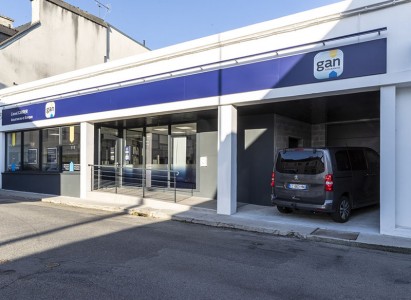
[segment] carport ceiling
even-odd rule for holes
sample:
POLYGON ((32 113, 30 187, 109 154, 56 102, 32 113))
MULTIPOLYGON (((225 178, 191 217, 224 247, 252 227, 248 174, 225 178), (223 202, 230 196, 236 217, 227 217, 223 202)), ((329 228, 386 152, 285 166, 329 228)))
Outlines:
POLYGON ((378 92, 369 92, 331 96, 299 100, 295 100, 249 106, 243 106, 238 108, 239 115, 251 115, 273 113, 312 124, 342 122, 360 120, 379 119, 380 113, 380 93, 378 92))

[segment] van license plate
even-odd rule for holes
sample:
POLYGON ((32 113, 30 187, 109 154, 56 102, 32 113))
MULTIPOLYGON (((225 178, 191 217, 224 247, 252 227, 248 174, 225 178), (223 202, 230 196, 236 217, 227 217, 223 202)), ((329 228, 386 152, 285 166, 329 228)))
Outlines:
POLYGON ((303 184, 295 184, 289 183, 287 186, 288 189, 300 190, 304 190, 307 189, 307 185, 303 184))

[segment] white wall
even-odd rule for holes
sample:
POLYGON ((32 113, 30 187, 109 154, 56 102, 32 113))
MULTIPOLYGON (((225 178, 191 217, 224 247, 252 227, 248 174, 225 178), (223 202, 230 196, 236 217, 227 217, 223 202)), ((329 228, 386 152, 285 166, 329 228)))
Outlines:
POLYGON ((127 36, 115 28, 111 26, 109 27, 110 37, 109 35, 110 46, 110 60, 115 60, 120 58, 124 58, 129 56, 136 55, 149 51, 137 42, 127 36))
MULTIPOLYGON (((0 86, 13 86, 13 83, 21 84, 97 64, 104 64, 107 48, 107 28, 81 16, 45 0, 36 0, 33 5, 33 15, 39 14, 41 24, 24 36, 0 50, 0 64, 2 68, 0 75, 0 86), (40 7, 39 11, 35 10, 40 7)), ((115 30, 113 28, 110 32, 110 59, 113 60, 142 53, 149 50, 115 30)))
POLYGON ((380 174, 381 178, 380 231, 383 234, 407 237, 411 237, 411 205, 408 180, 410 171, 411 161, 411 140, 409 136, 409 128, 411 128, 411 121, 410 117, 411 111, 411 87, 402 87, 388 86, 381 88, 381 170, 380 174))
POLYGON ((409 229, 411 232, 411 196, 408 182, 411 174, 411 139, 410 135, 411 121, 410 117, 411 113, 411 88, 400 88, 397 90, 396 113, 396 129, 395 142, 396 154, 395 159, 396 169, 395 175, 396 181, 395 190, 396 188, 395 199, 395 205, 396 209, 395 213, 396 219, 396 227, 409 229))
POLYGON ((236 213, 237 209, 237 127, 237 110, 232 106, 222 106, 219 108, 218 135, 218 146, 217 197, 217 213, 219 214, 230 215, 236 213))
POLYGON ((94 151, 95 147, 94 142, 94 125, 84 122, 80 124, 80 131, 81 129, 80 137, 81 141, 80 142, 80 198, 87 198, 87 194, 92 190, 92 178, 93 174, 90 165, 94 165, 94 151))

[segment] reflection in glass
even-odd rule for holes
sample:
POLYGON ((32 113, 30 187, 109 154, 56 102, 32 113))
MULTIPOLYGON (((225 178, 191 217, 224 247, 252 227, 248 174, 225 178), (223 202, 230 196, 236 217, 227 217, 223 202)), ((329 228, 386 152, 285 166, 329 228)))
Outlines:
POLYGON ((172 141, 172 170, 178 171, 177 182, 177 188, 196 188, 196 134, 197 130, 196 123, 190 123, 188 124, 182 124, 172 125, 171 129, 172 141))
POLYGON ((143 151, 143 129, 131 129, 126 131, 125 143, 124 148, 124 165, 130 165, 135 168, 142 168, 144 154, 143 151))
POLYGON ((100 152, 100 164, 103 165, 113 165, 117 163, 117 155, 116 150, 117 152, 118 131, 117 129, 102 127, 100 130, 101 147, 100 152))
POLYGON ((61 136, 62 158, 62 165, 63 171, 80 171, 80 126, 75 126, 61 127, 61 136))
POLYGON ((38 130, 34 131, 28 131, 24 132, 23 136, 24 146, 24 157, 23 166, 24 170, 39 170, 39 138, 40 134, 38 130))
POLYGON ((59 155, 60 133, 60 128, 51 128, 47 129, 43 129, 42 132, 42 171, 60 171, 59 164, 59 155))
POLYGON ((10 132, 12 133, 7 133, 7 170, 10 171, 17 171, 21 169, 21 132, 10 132))

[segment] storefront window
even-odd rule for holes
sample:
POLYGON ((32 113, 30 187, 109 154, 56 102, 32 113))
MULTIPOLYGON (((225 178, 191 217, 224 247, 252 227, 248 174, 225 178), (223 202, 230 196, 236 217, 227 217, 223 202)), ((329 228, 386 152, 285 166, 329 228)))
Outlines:
POLYGON ((24 150, 24 154, 23 169, 26 170, 39 170, 39 131, 27 131, 23 133, 24 150))
POLYGON ((147 163, 149 167, 163 169, 167 169, 168 161, 168 126, 160 126, 156 127, 147 127, 147 138, 146 142, 147 152, 147 163))
POLYGON ((70 126, 66 127, 61 127, 61 135, 62 167, 63 171, 80 171, 80 126, 70 126))
POLYGON ((100 131, 101 145, 100 144, 101 165, 113 165, 119 162, 118 159, 118 146, 119 148, 118 141, 119 143, 118 131, 117 129, 102 127, 100 131))
POLYGON ((143 151, 143 128, 138 129, 131 129, 126 131, 126 139, 125 137, 126 142, 124 148, 124 165, 131 165, 136 168, 142 168, 144 154, 143 151))
POLYGON ((188 124, 172 125, 171 129, 172 141, 172 168, 174 171, 178 171, 177 182, 177 187, 195 189, 196 187, 196 137, 197 127, 195 123, 190 123, 188 124))
POLYGON ((48 129, 43 129, 42 132, 42 171, 60 171, 59 163, 60 157, 59 145, 60 147, 60 128, 52 128, 48 129))
POLYGON ((7 171, 40 171, 53 172, 66 171, 71 172, 76 171, 80 171, 80 125, 73 125, 71 126, 50 128, 39 130, 33 130, 18 132, 11 132, 6 135, 7 144, 6 159, 6 167, 7 171))
POLYGON ((7 134, 7 170, 10 171, 17 171, 21 169, 21 132, 12 132, 7 134))

